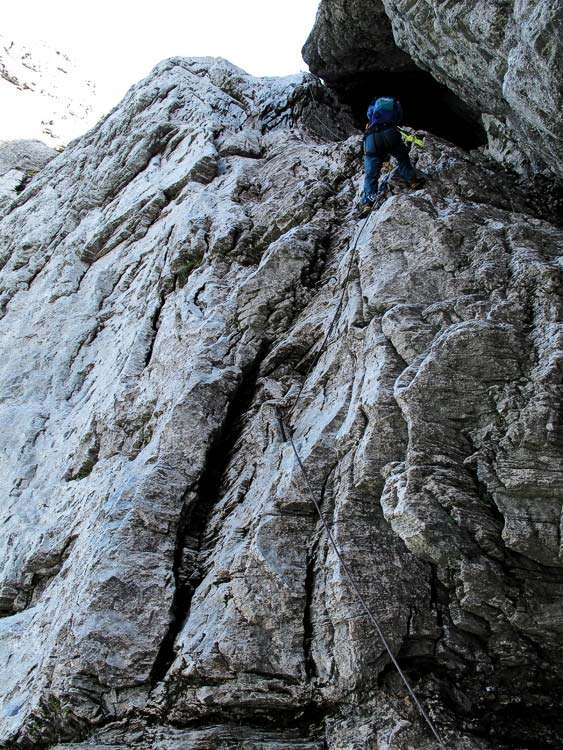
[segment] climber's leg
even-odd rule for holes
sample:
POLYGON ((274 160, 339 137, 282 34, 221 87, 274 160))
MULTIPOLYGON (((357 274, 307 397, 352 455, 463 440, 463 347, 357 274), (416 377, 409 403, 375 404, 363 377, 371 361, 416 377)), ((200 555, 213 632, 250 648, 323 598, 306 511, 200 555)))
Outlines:
POLYGON ((373 203, 377 194, 379 178, 383 161, 382 157, 378 151, 374 133, 366 137, 364 144, 364 156, 365 176, 362 202, 369 204, 373 203))
POLYGON ((404 180, 409 183, 413 181, 416 173, 414 168, 410 160, 408 149, 404 143, 398 130, 394 129, 385 132, 387 146, 391 155, 397 160, 399 173, 404 180))

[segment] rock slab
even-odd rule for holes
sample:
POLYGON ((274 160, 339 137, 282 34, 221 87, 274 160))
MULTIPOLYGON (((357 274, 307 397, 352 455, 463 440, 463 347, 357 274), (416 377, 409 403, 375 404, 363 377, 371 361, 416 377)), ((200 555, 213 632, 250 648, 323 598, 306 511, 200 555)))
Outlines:
POLYGON ((562 351, 561 234, 513 178, 479 155, 469 155, 432 135, 414 161, 430 178, 417 192, 390 195, 361 227, 353 211, 361 186, 361 140, 330 93, 308 76, 257 80, 223 60, 175 58, 158 66, 107 118, 44 168, 12 201, 0 220, 0 470, 2 477, 0 565, 0 742, 4 748, 248 748, 267 750, 436 749, 355 598, 314 512, 302 472, 275 414, 281 409, 338 545, 448 747, 464 750, 561 745, 560 699, 563 680, 561 513, 563 498, 561 399, 562 351), (316 356, 344 291, 341 316, 322 356, 316 356))

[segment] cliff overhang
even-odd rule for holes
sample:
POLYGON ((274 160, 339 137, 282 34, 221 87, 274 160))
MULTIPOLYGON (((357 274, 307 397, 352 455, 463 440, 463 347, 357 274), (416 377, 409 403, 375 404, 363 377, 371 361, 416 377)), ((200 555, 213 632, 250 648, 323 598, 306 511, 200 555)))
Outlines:
POLYGON ((322 0, 313 29, 303 49, 303 56, 313 73, 319 76, 362 116, 367 101, 375 95, 393 91, 403 98, 407 115, 415 127, 424 127, 458 144, 469 147, 487 144, 488 154, 500 163, 527 175, 541 175, 561 181, 563 174, 563 117, 561 105, 561 39, 562 15, 557 1, 505 3, 473 2, 444 3, 429 0, 322 0))

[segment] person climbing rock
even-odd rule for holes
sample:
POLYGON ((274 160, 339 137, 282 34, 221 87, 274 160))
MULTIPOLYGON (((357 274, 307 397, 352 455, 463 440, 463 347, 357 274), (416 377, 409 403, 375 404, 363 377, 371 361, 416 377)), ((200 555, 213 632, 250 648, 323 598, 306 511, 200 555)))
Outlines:
POLYGON ((362 199, 360 206, 360 215, 366 215, 371 209, 377 198, 379 178, 382 166, 385 160, 392 156, 397 160, 399 174, 405 186, 415 187, 422 183, 422 179, 417 174, 410 160, 408 150, 402 139, 401 135, 397 126, 402 122, 403 114, 400 102, 393 97, 381 97, 374 100, 370 105, 367 112, 368 122, 364 139, 364 152, 365 178, 362 199))

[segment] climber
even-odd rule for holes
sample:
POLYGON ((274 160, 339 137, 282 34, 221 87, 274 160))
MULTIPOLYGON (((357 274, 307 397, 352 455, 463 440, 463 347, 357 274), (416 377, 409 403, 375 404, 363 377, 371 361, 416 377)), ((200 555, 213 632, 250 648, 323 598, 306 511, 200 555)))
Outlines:
POLYGON ((403 141, 397 126, 402 122, 403 114, 400 102, 393 97, 381 97, 374 100, 367 110, 368 122, 364 139, 364 151, 365 179, 362 200, 360 204, 360 214, 365 215, 370 211, 377 198, 379 177, 383 163, 389 156, 393 156, 398 162, 398 171, 405 185, 417 188, 423 181, 417 174, 410 160, 408 151, 403 141))

